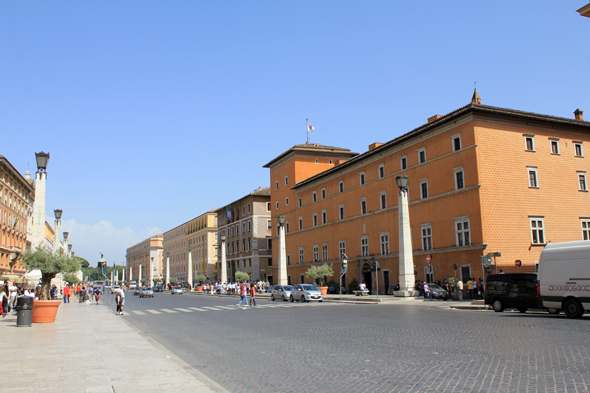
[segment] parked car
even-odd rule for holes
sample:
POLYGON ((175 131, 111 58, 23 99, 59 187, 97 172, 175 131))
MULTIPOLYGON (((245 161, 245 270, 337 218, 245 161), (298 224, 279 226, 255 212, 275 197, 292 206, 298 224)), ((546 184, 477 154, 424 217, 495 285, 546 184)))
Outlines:
POLYGON ((111 288, 109 289, 111 289, 111 293, 114 293, 120 289, 120 286, 119 285, 115 285, 111 288))
POLYGON ((161 285, 156 285, 153 290, 155 292, 163 292, 163 286, 161 285))
POLYGON ((154 296, 154 292, 151 287, 145 287, 143 288, 142 288, 139 295, 141 298, 146 297, 152 297, 154 296))
POLYGON ((183 295, 183 288, 180 286, 174 286, 171 292, 172 295, 177 294, 183 295))
POLYGON ((136 287, 133 291, 133 295, 140 295, 142 288, 143 287, 140 287, 136 286, 136 287))
POLYGON ((276 285, 272 288, 271 295, 271 301, 274 301, 276 299, 280 299, 281 301, 285 301, 289 299, 291 294, 292 288, 292 286, 288 285, 276 285))
POLYGON ((492 305, 495 312, 501 312, 507 309, 516 309, 523 313, 530 308, 537 308, 537 275, 526 273, 515 273, 511 274, 497 274, 489 275, 486 280, 485 293, 485 305, 492 305))
POLYGON ((442 287, 435 283, 427 283, 428 287, 429 287, 430 295, 432 299, 441 299, 445 301, 447 301, 450 297, 449 293, 444 289, 442 287))
POLYGON ((291 302, 294 302, 295 300, 303 302, 310 301, 316 301, 323 302, 323 296, 321 292, 315 285, 307 284, 295 284, 292 288, 289 298, 291 302))
POLYGON ((541 253, 539 261, 538 282, 538 299, 539 307, 547 308, 549 313, 556 314, 563 310, 568 318, 580 318, 586 312, 590 311, 590 298, 588 294, 590 289, 590 244, 588 240, 547 244, 541 253))

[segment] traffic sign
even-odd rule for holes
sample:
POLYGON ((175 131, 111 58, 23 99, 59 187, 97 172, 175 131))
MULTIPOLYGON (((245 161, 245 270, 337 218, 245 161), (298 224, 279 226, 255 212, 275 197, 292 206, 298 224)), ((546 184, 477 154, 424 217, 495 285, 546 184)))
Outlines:
POLYGON ((454 264, 453 265, 453 269, 456 270, 457 270, 458 267, 456 263, 454 264))
POLYGON ((515 262, 515 266, 518 267, 520 267, 522 264, 521 260, 516 260, 515 262))
POLYGON ((487 256, 484 256, 483 259, 483 264, 486 266, 490 266, 492 261, 491 257, 487 256))
POLYGON ((432 257, 431 255, 427 255, 426 258, 427 263, 431 263, 432 257))

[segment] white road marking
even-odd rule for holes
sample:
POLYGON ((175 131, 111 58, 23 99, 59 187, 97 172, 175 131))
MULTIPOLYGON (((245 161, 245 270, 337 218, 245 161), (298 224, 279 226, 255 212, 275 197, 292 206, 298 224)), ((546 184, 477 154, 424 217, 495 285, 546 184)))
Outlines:
POLYGON ((146 315, 144 312, 135 310, 131 312, 135 313, 137 315, 146 315))
POLYGON ((200 308, 192 307, 188 307, 188 309, 189 309, 197 311, 208 311, 200 308))
POLYGON ((177 311, 175 311, 168 309, 161 309, 161 311, 163 311, 167 313, 177 313, 177 311))
POLYGON ((181 312, 189 313, 193 311, 183 308, 174 308, 174 310, 183 311, 181 312))
POLYGON ((212 307, 210 307, 204 306, 206 307, 202 307, 205 309, 219 311, 221 311, 221 309, 212 307))
POLYGON ((161 312, 154 310, 145 310, 148 312, 152 314, 161 314, 161 312))

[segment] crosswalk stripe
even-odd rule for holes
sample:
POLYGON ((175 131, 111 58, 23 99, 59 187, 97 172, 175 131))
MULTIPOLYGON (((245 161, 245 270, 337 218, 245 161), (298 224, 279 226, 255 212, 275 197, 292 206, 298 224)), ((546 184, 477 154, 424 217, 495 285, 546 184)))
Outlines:
POLYGON ((176 310, 181 311, 187 313, 188 313, 193 311, 183 308, 174 308, 174 310, 176 310))
POLYGON ((132 311, 134 313, 137 315, 146 315, 144 312, 136 310, 132 311))
POLYGON ((148 312, 152 314, 161 314, 161 312, 154 310, 145 310, 148 312))
POLYGON ((206 306, 202 308, 204 308, 210 310, 221 311, 221 309, 212 307, 208 307, 206 306))
POLYGON ((161 309, 161 311, 163 311, 167 313, 177 313, 177 311, 175 311, 168 309, 161 309))
POLYGON ((238 309, 234 306, 235 307, 223 306, 216 306, 219 308, 230 310, 235 310, 238 309))
POLYGON ((200 308, 192 307, 188 307, 188 309, 189 309, 197 311, 208 311, 200 308))

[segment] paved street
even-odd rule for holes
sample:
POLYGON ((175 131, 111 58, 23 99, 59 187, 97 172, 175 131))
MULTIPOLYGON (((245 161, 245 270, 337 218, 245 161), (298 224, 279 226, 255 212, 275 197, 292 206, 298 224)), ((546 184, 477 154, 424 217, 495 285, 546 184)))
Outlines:
POLYGON ((235 297, 157 294, 154 298, 139 298, 128 293, 125 319, 142 333, 154 339, 191 366, 232 392, 438 392, 586 392, 590 390, 590 317, 574 320, 549 314, 455 310, 449 309, 444 302, 403 302, 391 305, 363 305, 328 303, 303 304, 260 300, 258 309, 237 309, 235 297))

